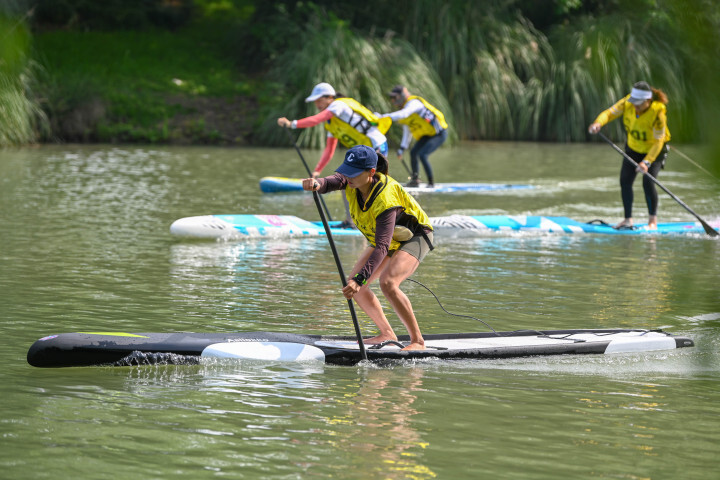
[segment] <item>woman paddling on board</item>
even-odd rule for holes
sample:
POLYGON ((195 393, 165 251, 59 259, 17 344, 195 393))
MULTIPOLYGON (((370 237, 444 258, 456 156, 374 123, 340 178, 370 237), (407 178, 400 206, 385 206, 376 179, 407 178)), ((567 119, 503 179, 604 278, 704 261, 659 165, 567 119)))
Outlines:
MULTIPOLYGON (((633 224, 632 214, 633 194, 633 183, 638 171, 648 172, 653 178, 657 178, 660 170, 664 166, 668 152, 667 144, 670 140, 670 132, 667 126, 667 114, 666 105, 668 101, 666 94, 660 90, 651 87, 647 82, 642 81, 634 84, 631 93, 600 114, 588 128, 589 133, 597 134, 604 125, 622 116, 627 136, 625 151, 636 163, 634 168, 628 161, 623 160, 620 175, 621 194, 624 208, 624 220, 614 228, 631 228, 633 224)), ((649 214, 648 229, 657 229, 657 216, 658 196, 655 183, 643 174, 643 187, 649 214)))
MULTIPOLYGON (((312 174, 313 178, 317 178, 334 154, 338 141, 348 148, 358 145, 365 145, 370 146, 378 152, 386 156, 388 149, 387 139, 384 134, 392 124, 390 119, 382 121, 368 109, 354 99, 337 94, 332 86, 327 83, 319 83, 313 89, 310 95, 305 99, 306 103, 313 102, 319 113, 315 115, 301 119, 291 121, 284 117, 278 118, 277 122, 279 126, 287 128, 308 128, 323 123, 328 134, 325 148, 312 174)), ((349 213, 347 201, 345 204, 347 217, 342 227, 352 227, 352 223, 349 213)))
POLYGON ((434 178, 432 168, 429 161, 429 156, 446 141, 448 125, 442 112, 433 106, 421 97, 410 94, 407 88, 401 85, 396 85, 388 95, 398 111, 380 115, 381 118, 389 118, 403 125, 403 135, 400 147, 397 152, 398 159, 402 160, 403 152, 409 147, 411 139, 415 137, 416 143, 411 152, 411 180, 404 186, 413 187, 419 187, 419 165, 421 161, 427 177, 427 183, 430 188, 434 185, 434 178))
POLYGON ((414 198, 408 194, 398 182, 388 176, 388 165, 386 157, 363 144, 348 149, 343 163, 333 175, 323 178, 309 178, 303 180, 303 189, 322 193, 343 189, 350 206, 350 212, 357 227, 365 236, 370 244, 358 259, 343 290, 344 296, 349 299, 353 298, 362 309, 374 322, 380 331, 379 335, 364 342, 368 344, 378 344, 388 341, 397 341, 397 337, 389 323, 375 294, 370 290, 369 285, 378 278, 383 294, 410 334, 410 343, 403 350, 422 350, 426 347, 409 299, 399 288, 401 283, 414 273, 420 263, 432 248, 433 231, 428 217, 414 198))

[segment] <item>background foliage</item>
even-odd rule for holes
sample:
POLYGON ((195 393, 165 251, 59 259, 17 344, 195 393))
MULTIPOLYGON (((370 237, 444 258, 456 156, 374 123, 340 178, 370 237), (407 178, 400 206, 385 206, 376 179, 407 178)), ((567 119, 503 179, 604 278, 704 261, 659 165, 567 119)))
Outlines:
MULTIPOLYGON (((257 144, 287 144, 287 140, 274 124, 277 117, 299 118, 315 113, 313 105, 302 102, 314 84, 325 81, 377 111, 389 111, 386 92, 400 82, 438 106, 449 116, 453 139, 584 141, 590 138, 585 129, 598 113, 627 93, 633 82, 643 79, 664 90, 670 98, 669 117, 674 140, 684 142, 714 140, 717 128, 720 22, 720 7, 712 0, 485 0, 312 1, 216 0, 10 0, 4 4, 0 26, 0 93, 5 114, 0 127, 0 144, 10 144, 63 137, 61 129, 67 118, 80 118, 80 139, 165 142, 173 139, 170 120, 188 109, 168 101, 172 96, 227 98, 239 95, 252 96, 261 110, 245 112, 253 118, 252 139, 257 144)), ((301 132, 300 143, 317 147, 325 140, 321 128, 301 132)), ((617 122, 609 128, 614 138, 622 138, 621 125, 617 122)))
POLYGON ((0 11, 0 146, 24 143, 33 138, 40 131, 46 129, 45 117, 36 100, 37 96, 34 83, 36 66, 28 57, 27 53, 30 40, 30 34, 24 21, 10 15, 6 12, 0 11))

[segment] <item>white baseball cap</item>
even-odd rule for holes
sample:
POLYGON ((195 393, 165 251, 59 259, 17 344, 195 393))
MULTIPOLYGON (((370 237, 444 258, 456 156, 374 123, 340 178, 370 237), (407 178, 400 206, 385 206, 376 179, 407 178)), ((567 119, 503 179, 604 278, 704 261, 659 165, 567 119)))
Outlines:
POLYGON ((318 83, 313 89, 310 95, 305 100, 306 103, 314 101, 321 97, 329 95, 335 97, 336 93, 333 87, 328 83, 318 83))

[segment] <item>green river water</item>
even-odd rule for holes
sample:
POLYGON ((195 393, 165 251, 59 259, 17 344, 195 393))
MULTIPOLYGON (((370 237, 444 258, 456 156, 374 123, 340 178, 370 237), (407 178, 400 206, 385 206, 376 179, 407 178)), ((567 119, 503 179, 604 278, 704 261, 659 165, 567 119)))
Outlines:
MULTIPOLYGON (((260 176, 301 176, 304 169, 293 149, 230 149, 191 147, 81 146, 65 145, 0 151, 0 364, 0 479, 457 479, 704 479, 717 478, 720 434, 720 242, 703 235, 673 237, 495 234, 474 238, 440 240, 413 277, 431 288, 450 312, 480 317, 498 330, 615 327, 661 328, 693 338, 697 346, 674 351, 600 356, 567 356, 485 361, 423 362, 382 367, 212 361, 194 365, 41 369, 28 366, 25 352, 36 339, 60 332, 271 331, 352 335, 352 325, 328 244, 324 238, 217 242, 177 240, 167 230, 174 219, 193 215, 236 213, 292 214, 315 221, 318 213, 309 194, 263 195, 257 186, 260 176)), ((419 200, 430 216, 453 214, 542 214, 618 222, 621 214, 618 178, 621 159, 606 145, 469 143, 434 154, 436 180, 532 184, 534 189, 477 194, 420 195, 419 200)), ((720 184, 673 153, 659 180, 708 221, 720 217, 720 184)), ((424 333, 487 331, 482 323, 445 314, 426 290, 412 283, 405 284, 424 333)), ((365 244, 359 238, 335 238, 347 271, 365 244)), ((661 191, 660 221, 693 219, 684 209, 661 191)), ((640 180, 636 181, 636 221, 647 221, 640 180)), ((341 199, 336 193, 325 198, 336 217, 343 216, 341 199)), ((680 150, 694 158, 703 158, 701 149, 688 146, 680 150)), ((363 333, 374 334, 371 322, 361 314, 363 333)), ((313 165, 321 152, 305 151, 305 156, 313 165)), ((395 315, 389 315, 398 333, 405 333, 395 315)), ((392 164, 391 171, 404 178, 402 168, 392 164)))

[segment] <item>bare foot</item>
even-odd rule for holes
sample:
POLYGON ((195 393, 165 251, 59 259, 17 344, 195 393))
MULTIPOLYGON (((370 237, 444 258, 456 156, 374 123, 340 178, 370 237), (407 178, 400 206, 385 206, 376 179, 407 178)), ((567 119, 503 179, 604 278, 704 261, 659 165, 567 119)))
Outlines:
POLYGON ((624 219, 624 220, 617 224, 614 228, 616 229, 626 227, 632 227, 633 225, 633 223, 631 219, 624 219))
POLYGON ((414 342, 409 344, 409 345, 402 349, 403 351, 416 350, 425 350, 425 346, 424 343, 414 342))
POLYGON ((657 230, 657 224, 655 223, 650 223, 647 225, 647 229, 650 230, 657 230))
POLYGON ((652 230, 657 230, 657 216, 655 215, 649 215, 647 229, 652 230))
POLYGON ((364 344, 373 345, 379 344, 383 342, 388 340, 397 341, 397 337, 394 335, 379 335, 368 339, 364 339, 363 342, 364 344))

